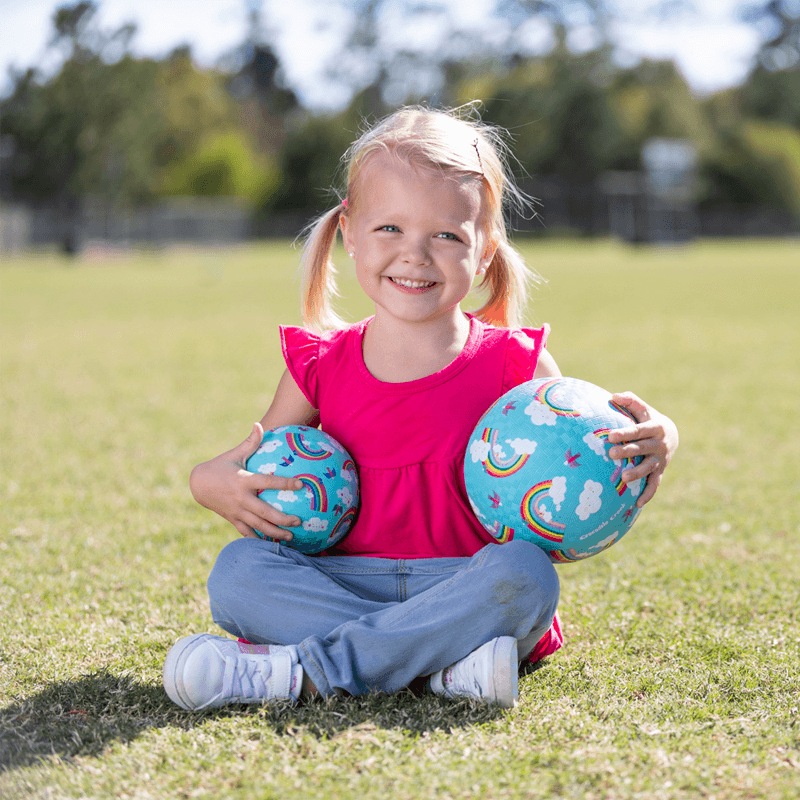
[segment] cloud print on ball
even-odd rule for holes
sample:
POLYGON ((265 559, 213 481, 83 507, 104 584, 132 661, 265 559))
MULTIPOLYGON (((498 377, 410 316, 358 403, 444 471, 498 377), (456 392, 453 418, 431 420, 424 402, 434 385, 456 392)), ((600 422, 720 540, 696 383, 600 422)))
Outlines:
POLYGON ((630 529, 639 513, 635 503, 643 487, 642 479, 627 484, 620 479, 623 471, 642 459, 612 460, 609 456, 608 434, 613 429, 627 427, 633 419, 628 411, 613 403, 609 391, 575 378, 548 378, 529 381, 516 387, 497 401, 484 415, 476 427, 466 451, 464 471, 468 498, 479 521, 501 544, 517 537, 533 542, 545 550, 553 562, 572 562, 593 556, 614 544, 630 529))
POLYGON ((343 446, 321 430, 304 426, 285 426, 265 431, 260 447, 247 461, 246 468, 251 472, 297 478, 303 483, 303 490, 266 490, 260 493, 261 498, 286 514, 299 516, 302 525, 289 529, 294 537, 286 544, 301 552, 308 554, 319 553, 338 542, 349 530, 356 516, 359 500, 358 478, 355 464, 343 446))

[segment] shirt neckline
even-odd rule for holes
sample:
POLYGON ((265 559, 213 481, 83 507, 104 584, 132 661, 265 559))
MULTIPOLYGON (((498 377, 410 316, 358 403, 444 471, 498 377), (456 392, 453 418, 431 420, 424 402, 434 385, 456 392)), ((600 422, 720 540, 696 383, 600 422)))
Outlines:
POLYGON ((363 320, 354 327, 350 343, 353 360, 360 379, 372 389, 385 394, 408 394, 428 389, 448 380, 463 369, 472 359, 478 350, 481 342, 483 327, 482 323, 471 314, 467 314, 470 324, 468 338, 462 351, 444 368, 430 375, 409 382, 392 383, 381 381, 369 372, 363 357, 363 338, 367 327, 374 315, 363 320))

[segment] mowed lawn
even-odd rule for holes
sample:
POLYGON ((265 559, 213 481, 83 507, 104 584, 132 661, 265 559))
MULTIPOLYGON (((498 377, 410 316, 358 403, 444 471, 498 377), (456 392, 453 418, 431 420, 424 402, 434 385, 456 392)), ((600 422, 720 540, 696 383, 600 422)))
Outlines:
MULTIPOLYGON (((593 559, 560 567, 565 648, 520 679, 520 705, 508 712, 406 692, 394 697, 348 698, 290 708, 240 708, 193 716, 170 704, 161 687, 161 665, 168 647, 183 634, 213 630, 203 585, 216 554, 237 532, 192 501, 187 485, 191 466, 241 441, 268 405, 282 366, 276 325, 298 322, 297 251, 286 242, 241 249, 95 258, 72 264, 53 256, 6 259, 0 267, 0 448, 0 795, 4 798, 441 798, 796 798, 800 793, 800 497, 800 243, 744 241, 698 243, 679 250, 633 249, 610 243, 523 243, 526 256, 548 281, 532 293, 530 322, 552 324, 550 347, 564 374, 585 378, 612 390, 632 390, 677 421, 682 444, 655 500, 622 543, 593 559)), ((369 313, 349 268, 342 268, 344 307, 354 319, 369 313)))

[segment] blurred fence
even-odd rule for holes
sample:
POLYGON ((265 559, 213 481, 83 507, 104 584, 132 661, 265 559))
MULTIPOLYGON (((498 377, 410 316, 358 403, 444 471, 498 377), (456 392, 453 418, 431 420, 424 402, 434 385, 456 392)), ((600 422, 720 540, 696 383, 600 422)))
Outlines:
MULTIPOLYGON (((513 231, 534 235, 609 236, 633 243, 680 243, 696 237, 762 236, 767 237, 800 236, 800 219, 780 209, 743 206, 703 209, 688 200, 659 196, 651 190, 643 173, 608 173, 595 182, 580 183, 557 177, 530 178, 520 187, 536 200, 536 214, 512 214, 509 222, 513 231)), ((20 206, 0 206, 0 253, 6 254, 55 245, 72 254, 100 244, 118 247, 165 247, 175 245, 228 245, 261 238, 298 236, 313 213, 291 212, 256 219, 248 206, 233 199, 182 198, 135 210, 116 210, 88 202, 78 213, 52 208, 31 209, 20 206)))
POLYGON ((186 244, 207 245, 239 244, 251 237, 251 207, 234 199, 181 198, 138 209, 116 209, 91 201, 78 210, 59 208, 27 208, 19 206, 0 207, 0 252, 11 253, 39 247, 55 245, 70 253, 77 253, 95 244, 102 243, 123 247, 157 247, 186 244))

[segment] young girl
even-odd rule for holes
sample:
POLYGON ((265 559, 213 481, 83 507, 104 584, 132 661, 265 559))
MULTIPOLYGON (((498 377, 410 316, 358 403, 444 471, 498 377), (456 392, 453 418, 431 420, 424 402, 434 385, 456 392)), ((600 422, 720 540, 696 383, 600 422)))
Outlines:
MULTIPOLYGON (((230 521, 243 537, 222 549, 207 583, 214 622, 239 640, 203 634, 183 638, 168 652, 163 681, 171 700, 188 709, 339 693, 394 692, 425 676, 431 691, 448 696, 466 695, 508 707, 516 702, 519 658, 543 655, 561 646, 556 614, 560 583, 544 551, 521 539, 498 545, 470 511, 461 466, 470 433, 486 409, 511 387, 530 379, 561 374, 545 346, 549 328, 518 328, 529 272, 508 239, 503 218, 503 202, 519 196, 506 176, 500 140, 491 128, 448 112, 403 108, 363 135, 348 152, 347 198, 320 218, 311 231, 305 252, 304 321, 326 332, 284 326, 279 329, 286 367, 268 411, 243 444, 193 469, 190 486, 197 501, 230 521), (320 556, 306 556, 282 544, 300 522, 257 497, 264 489, 302 489, 298 480, 248 473, 243 465, 260 444, 263 430, 288 424, 318 424, 348 449, 359 469, 362 505, 353 528, 338 545, 320 556), (347 327, 333 315, 329 301, 335 290, 331 253, 339 230, 361 287, 374 304, 375 316, 347 327), (460 308, 477 275, 489 295, 485 305, 471 316, 460 308), (261 540, 255 529, 278 541, 261 540)), ((678 444, 675 424, 630 393, 614 396, 638 422, 613 434, 612 458, 645 457, 622 476, 628 481, 647 477, 639 506, 651 499, 678 444)))

